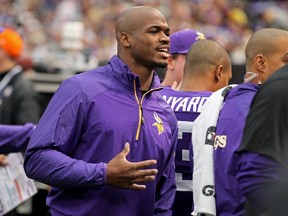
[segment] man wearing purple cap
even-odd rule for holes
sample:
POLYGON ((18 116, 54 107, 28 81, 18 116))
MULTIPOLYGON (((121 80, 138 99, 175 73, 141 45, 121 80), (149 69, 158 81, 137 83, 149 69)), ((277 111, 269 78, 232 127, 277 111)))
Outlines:
POLYGON ((200 112, 202 106, 212 92, 227 85, 232 76, 231 61, 226 51, 220 44, 213 40, 204 39, 193 44, 187 55, 187 59, 185 65, 183 77, 183 81, 180 86, 180 91, 176 91, 166 86, 162 91, 163 97, 172 108, 176 116, 178 124, 178 139, 175 158, 176 172, 175 170, 176 186, 177 186, 175 199, 173 207, 173 216, 190 216, 193 209, 192 178, 192 173, 190 165, 192 165, 192 160, 188 157, 194 153, 189 153, 189 149, 191 145, 191 134, 193 121, 196 119, 200 112))
POLYGON ((177 87, 182 82, 183 76, 184 67, 186 59, 186 56, 191 45, 195 43, 197 41, 205 38, 204 34, 201 33, 195 30, 185 29, 186 30, 181 30, 174 33, 170 36, 170 49, 169 53, 170 53, 168 60, 168 64, 166 72, 164 79, 162 83, 163 86, 170 86, 173 88, 177 87))

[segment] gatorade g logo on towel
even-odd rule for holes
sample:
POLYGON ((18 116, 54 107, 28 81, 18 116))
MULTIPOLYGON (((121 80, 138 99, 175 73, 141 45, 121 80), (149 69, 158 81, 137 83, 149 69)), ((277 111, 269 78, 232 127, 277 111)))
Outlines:
POLYGON ((158 131, 158 135, 161 135, 164 131, 164 126, 161 119, 155 111, 154 114, 154 118, 156 122, 151 125, 157 127, 158 131))
POLYGON ((205 145, 209 145, 214 146, 214 142, 216 133, 215 134, 216 130, 216 127, 214 126, 210 126, 207 130, 206 134, 205 145))
POLYGON ((212 185, 205 185, 202 190, 202 194, 206 196, 214 196, 214 186, 212 185))
POLYGON ((215 137, 215 141, 214 145, 215 151, 218 147, 222 148, 225 148, 226 147, 227 139, 227 135, 218 135, 215 137))

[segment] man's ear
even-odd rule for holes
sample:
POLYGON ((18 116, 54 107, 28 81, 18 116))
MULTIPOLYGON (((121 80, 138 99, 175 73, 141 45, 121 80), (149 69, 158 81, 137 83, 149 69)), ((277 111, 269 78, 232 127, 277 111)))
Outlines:
POLYGON ((131 41, 130 35, 124 32, 121 32, 120 35, 120 42, 123 46, 127 48, 131 46, 131 42, 130 39, 131 41))
POLYGON ((220 82, 221 79, 223 74, 223 65, 218 65, 215 70, 215 79, 217 83, 220 82))
POLYGON ((174 70, 174 63, 172 55, 169 55, 168 59, 168 63, 167 68, 171 70, 174 70))
POLYGON ((261 54, 259 54, 255 56, 254 59, 254 64, 256 67, 258 71, 259 72, 263 72, 265 70, 266 66, 266 58, 261 54))

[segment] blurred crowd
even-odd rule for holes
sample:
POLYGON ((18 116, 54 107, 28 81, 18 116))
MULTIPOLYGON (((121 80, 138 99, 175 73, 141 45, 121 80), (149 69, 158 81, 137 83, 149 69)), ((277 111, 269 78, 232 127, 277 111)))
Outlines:
POLYGON ((158 8, 166 17, 171 29, 171 33, 181 29, 192 28, 204 33, 206 37, 215 39, 223 45, 230 55, 234 65, 241 65, 245 63, 244 49, 247 40, 253 31, 265 27, 276 27, 288 30, 288 1, 225 0, 103 0, 0 0, 0 26, 10 27, 19 31, 26 41, 25 54, 31 56, 36 70, 41 72, 63 72, 74 73, 104 64, 116 51, 116 43, 114 35, 114 25, 117 13, 128 7, 138 5, 149 5, 158 8))

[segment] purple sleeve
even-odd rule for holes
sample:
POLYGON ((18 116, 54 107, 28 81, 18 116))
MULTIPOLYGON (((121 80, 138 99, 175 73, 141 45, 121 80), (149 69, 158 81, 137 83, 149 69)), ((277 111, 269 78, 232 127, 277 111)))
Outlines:
POLYGON ((77 81, 68 80, 63 83, 54 95, 39 122, 28 145, 25 156, 24 167, 27 176, 31 178, 47 184, 53 187, 62 188, 77 188, 94 189, 100 187, 105 183, 106 167, 106 163, 87 163, 87 161, 75 159, 69 156, 71 152, 75 151, 80 139, 83 128, 86 111, 85 103, 85 99, 77 81))
POLYGON ((255 209, 261 212, 265 212, 269 207, 271 203, 272 194, 273 190, 272 186, 275 186, 275 182, 280 182, 281 177, 281 173, 283 173, 283 170, 279 164, 274 160, 266 156, 255 153, 243 151, 239 153, 240 155, 239 161, 238 163, 239 167, 239 171, 237 174, 237 178, 241 189, 246 198, 251 202, 255 209))
POLYGON ((60 152, 56 150, 50 149, 45 149, 36 151, 30 156, 29 161, 25 160, 24 168, 28 177, 37 180, 53 187, 65 189, 94 189, 98 188, 104 184, 106 172, 106 163, 95 163, 97 164, 90 163, 80 160, 73 159, 60 152))
POLYGON ((154 216, 172 216, 172 208, 174 201, 176 191, 175 174, 175 151, 177 140, 178 133, 177 126, 177 124, 174 130, 172 128, 173 134, 171 141, 172 145, 170 153, 168 162, 166 163, 166 167, 160 180, 158 183, 157 187, 156 196, 155 207, 154 216))
POLYGON ((0 154, 6 154, 14 152, 26 151, 25 150, 35 127, 33 123, 28 123, 24 125, 0 125, 0 154))

